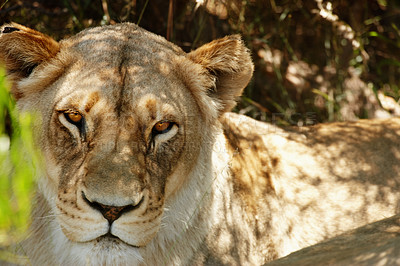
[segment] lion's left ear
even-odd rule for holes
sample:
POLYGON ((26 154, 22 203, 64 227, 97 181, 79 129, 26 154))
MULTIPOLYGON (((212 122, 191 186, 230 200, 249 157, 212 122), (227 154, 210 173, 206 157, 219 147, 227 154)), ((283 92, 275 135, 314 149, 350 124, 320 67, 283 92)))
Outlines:
MULTIPOLYGON (((1 63, 4 63, 9 77, 13 83, 17 82, 23 78, 28 77, 35 67, 55 56, 59 50, 59 45, 55 40, 48 36, 39 32, 15 23, 4 25, 0 28, 0 59, 1 63)), ((12 92, 17 99, 22 95, 18 90, 15 85, 13 85, 12 92)))
POLYGON ((243 90, 249 82, 252 76, 254 68, 249 50, 245 46, 240 36, 238 35, 231 35, 208 43, 193 51, 188 54, 189 59, 205 68, 213 81, 207 94, 218 101, 220 105, 219 114, 220 115, 224 112, 230 111, 236 104, 236 99, 241 95, 243 90))

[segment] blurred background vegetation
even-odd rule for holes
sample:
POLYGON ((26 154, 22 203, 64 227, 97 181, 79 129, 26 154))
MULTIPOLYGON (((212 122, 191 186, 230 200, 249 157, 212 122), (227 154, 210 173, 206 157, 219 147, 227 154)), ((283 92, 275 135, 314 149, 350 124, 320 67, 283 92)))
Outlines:
POLYGON ((5 70, 0 67, 0 265, 5 261, 17 263, 19 258, 5 248, 20 241, 26 236, 31 208, 31 203, 34 191, 34 183, 35 165, 37 165, 39 158, 38 152, 34 149, 30 127, 33 116, 29 114, 19 114, 15 108, 15 102, 8 91, 9 85, 6 81, 5 76, 5 70))
MULTIPOLYGON (((22 24, 48 34, 58 40, 72 35, 85 28, 127 21, 137 23, 144 28, 163 36, 182 47, 187 52, 209 41, 229 34, 240 33, 251 51, 256 68, 252 82, 246 89, 235 111, 265 121, 286 125, 302 126, 322 122, 353 120, 361 118, 379 118, 399 115, 400 83, 400 1, 380 0, 335 0, 329 1, 315 0, 139 0, 0 0, 0 24, 12 21, 22 24)), ((24 157, 19 155, 21 133, 10 134, 5 128, 11 121, 9 113, 13 110, 13 102, 4 88, 0 86, 0 164, 2 168, 0 174, 0 241, 6 244, 5 234, 20 226, 18 211, 22 212, 22 221, 29 211, 25 198, 19 198, 18 191, 24 191, 31 186, 31 179, 26 180, 20 185, 19 176, 30 176, 33 168, 16 167, 24 157), (8 144, 10 139, 12 144, 10 150, 8 144)))

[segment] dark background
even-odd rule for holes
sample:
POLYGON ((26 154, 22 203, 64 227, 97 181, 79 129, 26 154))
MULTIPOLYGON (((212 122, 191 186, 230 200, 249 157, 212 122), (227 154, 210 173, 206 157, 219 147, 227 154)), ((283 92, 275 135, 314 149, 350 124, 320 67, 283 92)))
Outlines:
POLYGON ((281 1, 275 0, 170 0, 42 0, 35 1, 20 0, 0 0, 0 24, 13 21, 46 33, 58 40, 76 33, 84 28, 127 21, 137 23, 142 27, 165 37, 182 47, 187 52, 205 43, 228 34, 240 33, 251 51, 256 67, 253 80, 247 88, 235 111, 266 121, 271 121, 286 125, 300 125, 331 121, 354 120, 361 118, 386 117, 400 114, 399 100, 400 74, 400 1, 378 0, 336 0, 332 1, 306 0, 281 1))

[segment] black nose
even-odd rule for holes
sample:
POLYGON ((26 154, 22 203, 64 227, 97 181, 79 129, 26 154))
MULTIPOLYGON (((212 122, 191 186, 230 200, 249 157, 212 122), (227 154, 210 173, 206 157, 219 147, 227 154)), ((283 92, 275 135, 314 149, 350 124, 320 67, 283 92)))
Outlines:
POLYGON ((99 209, 102 214, 109 222, 111 224, 121 216, 124 212, 128 212, 134 208, 134 206, 132 205, 123 206, 119 207, 113 206, 109 206, 98 203, 96 203, 97 207, 97 209, 99 209))
POLYGON ((138 208, 141 204, 143 202, 143 198, 136 204, 129 205, 123 206, 112 206, 106 205, 96 202, 92 202, 88 200, 84 194, 82 195, 84 199, 89 205, 95 209, 99 210, 102 214, 108 221, 110 225, 116 220, 124 213, 126 213, 138 208))

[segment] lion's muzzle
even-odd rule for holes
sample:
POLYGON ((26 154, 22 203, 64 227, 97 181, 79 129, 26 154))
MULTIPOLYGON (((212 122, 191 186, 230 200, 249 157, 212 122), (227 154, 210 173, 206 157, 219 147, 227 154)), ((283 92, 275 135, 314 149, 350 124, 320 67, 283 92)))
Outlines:
POLYGON ((143 203, 144 199, 144 197, 142 197, 139 201, 139 202, 123 206, 113 206, 102 204, 98 202, 93 201, 93 202, 88 200, 83 192, 82 191, 82 196, 85 201, 89 205, 93 208, 96 209, 101 212, 105 219, 106 218, 110 225, 122 215, 122 214, 130 212, 136 209, 143 203))

